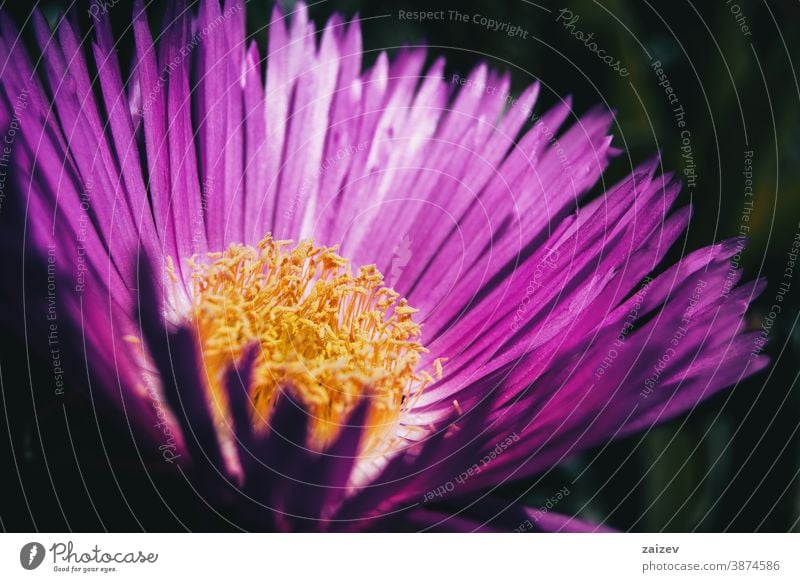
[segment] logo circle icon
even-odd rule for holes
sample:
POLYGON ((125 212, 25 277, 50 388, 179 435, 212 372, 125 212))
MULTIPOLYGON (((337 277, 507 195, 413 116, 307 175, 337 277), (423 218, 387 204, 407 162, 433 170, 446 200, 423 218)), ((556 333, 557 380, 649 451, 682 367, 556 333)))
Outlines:
POLYGON ((37 542, 29 542, 23 546, 20 552, 20 562, 23 568, 27 570, 33 570, 40 566, 45 557, 45 549, 43 545, 37 542))

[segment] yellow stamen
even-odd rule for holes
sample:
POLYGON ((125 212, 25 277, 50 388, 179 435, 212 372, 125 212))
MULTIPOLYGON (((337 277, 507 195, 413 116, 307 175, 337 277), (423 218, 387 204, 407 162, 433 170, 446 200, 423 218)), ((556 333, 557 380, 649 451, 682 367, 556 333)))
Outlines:
MULTIPOLYGON (((393 290, 382 286, 383 277, 374 265, 360 267, 354 276, 348 261, 337 254, 337 247, 317 247, 305 240, 292 249, 289 241, 275 241, 269 234, 255 246, 232 245, 222 253, 209 253, 206 260, 192 259, 193 321, 197 329, 209 381, 209 390, 220 422, 227 416, 223 377, 226 369, 251 345, 258 344, 251 386, 254 425, 258 429, 266 428, 280 390, 287 390, 306 406, 312 416, 309 446, 319 450, 331 442, 361 398, 369 398, 370 405, 364 449, 369 450, 381 443, 407 407, 433 379, 425 372, 415 370, 425 349, 419 341, 421 328, 411 318, 416 311, 393 290)), ((437 377, 441 375, 441 363, 436 364, 437 377)))
POLYGON ((433 362, 437 379, 440 380, 443 378, 443 363, 449 359, 447 358, 437 358, 433 362))

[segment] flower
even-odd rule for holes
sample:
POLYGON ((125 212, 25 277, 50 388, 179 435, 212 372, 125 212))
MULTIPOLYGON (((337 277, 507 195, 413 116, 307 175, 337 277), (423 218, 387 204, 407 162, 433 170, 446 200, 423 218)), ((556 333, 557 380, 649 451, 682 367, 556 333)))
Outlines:
MULTIPOLYGON (((133 57, 124 67, 106 14, 94 14, 93 30, 84 37, 72 17, 63 18, 52 31, 38 11, 32 17, 41 60, 31 59, 8 17, 1 18, 3 127, 18 128, 12 141, 14 198, 6 200, 3 271, 15 283, 4 285, 4 325, 24 359, 4 362, 35 379, 37 420, 58 404, 89 500, 101 489, 110 526, 158 528, 285 530, 595 530, 602 527, 549 511, 568 489, 541 511, 495 496, 497 485, 543 473, 570 455, 673 417, 764 366, 742 319, 763 281, 743 286, 728 259, 739 249, 731 240, 690 253, 667 269, 660 265, 689 222, 689 207, 673 210, 681 184, 653 158, 597 197, 590 194, 617 151, 611 144, 612 113, 597 108, 575 119, 569 99, 534 115, 539 83, 510 100, 509 78, 479 64, 464 82, 447 82, 441 58, 424 71, 426 51, 408 47, 363 69, 359 23, 333 16, 318 37, 302 3, 289 15, 273 9, 264 75, 260 47, 246 38, 242 2, 204 0, 195 11, 182 2, 169 3, 163 33, 154 41, 141 0, 132 15, 133 57), (75 415, 98 428, 82 446, 74 446, 75 415)), ((73 506, 56 496, 66 523, 73 506)))

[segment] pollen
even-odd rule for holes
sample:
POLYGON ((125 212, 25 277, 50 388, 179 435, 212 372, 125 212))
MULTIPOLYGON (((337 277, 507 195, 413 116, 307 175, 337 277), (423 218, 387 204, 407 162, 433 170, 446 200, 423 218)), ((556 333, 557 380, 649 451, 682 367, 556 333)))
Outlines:
POLYGON ((198 335, 208 380, 209 395, 219 423, 228 417, 223 378, 229 366, 240 359, 249 346, 255 346, 256 354, 250 389, 251 417, 255 430, 267 430, 278 395, 285 390, 305 407, 311 417, 307 446, 320 451, 330 444, 361 399, 368 399, 367 427, 362 442, 362 452, 377 448, 392 436, 401 416, 432 380, 429 373, 417 369, 424 351, 420 326, 412 320, 416 310, 393 290, 383 285, 383 277, 375 265, 362 266, 354 273, 349 261, 337 254, 338 247, 321 247, 308 240, 295 244, 265 236, 255 247, 235 243, 225 251, 191 259, 193 304, 191 316, 198 335))

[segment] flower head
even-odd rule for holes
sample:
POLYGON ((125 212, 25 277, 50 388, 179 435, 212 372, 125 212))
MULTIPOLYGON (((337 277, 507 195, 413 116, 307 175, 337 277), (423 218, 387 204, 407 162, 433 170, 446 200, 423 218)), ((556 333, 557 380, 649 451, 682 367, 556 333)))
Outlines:
MULTIPOLYGON (((689 208, 673 210, 681 184, 651 159, 599 195, 590 194, 617 151, 611 144, 612 114, 598 108, 576 118, 567 99, 542 114, 533 113, 539 90, 536 83, 510 101, 508 77, 479 64, 464 84, 447 83, 441 58, 425 71, 426 51, 408 48, 363 67, 359 24, 334 15, 318 37, 302 3, 290 15, 274 8, 266 51, 246 38, 241 1, 170 2, 163 32, 154 41, 141 0, 132 19, 133 59, 123 66, 109 20, 100 14, 86 38, 68 16, 51 30, 38 11, 32 16, 42 59, 31 59, 7 16, 0 17, 0 59, 7 63, 0 85, 6 105, 26 95, 21 134, 14 145, 16 202, 2 218, 9 224, 3 270, 26 284, 25 296, 7 287, 6 329, 31 340, 30 352, 48 362, 56 338, 67 394, 95 412, 98 426, 126 426, 124 454, 105 455, 114 472, 157 493, 170 511, 149 513, 146 527, 239 528, 263 530, 514 529, 534 518, 530 529, 597 529, 579 519, 532 511, 491 495, 496 485, 545 472, 569 455, 671 418, 764 366, 743 326, 743 314, 762 283, 741 286, 728 261, 737 249, 731 240, 696 251, 664 269, 662 260, 689 223, 689 208)), ((121 486, 126 503, 142 492, 121 486)))

